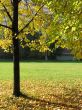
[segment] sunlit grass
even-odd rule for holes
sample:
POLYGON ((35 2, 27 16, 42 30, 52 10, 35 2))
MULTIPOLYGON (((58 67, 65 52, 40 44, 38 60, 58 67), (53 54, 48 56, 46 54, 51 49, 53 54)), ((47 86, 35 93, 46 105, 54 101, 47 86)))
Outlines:
POLYGON ((82 80, 82 63, 62 62, 64 63, 58 62, 21 62, 20 65, 21 71, 20 69, 21 75, 21 92, 25 94, 24 95, 18 98, 17 98, 12 95, 13 89, 13 63, 11 62, 0 62, 0 110, 81 110, 82 106, 82 80))
MULTIPOLYGON (((69 63, 65 62, 64 63, 60 62, 62 63, 58 62, 22 62, 20 63, 21 75, 21 80, 41 80, 56 81, 60 81, 71 80, 69 81, 77 80, 81 80, 82 78, 82 63, 75 63, 67 62, 69 63)), ((13 79, 13 63, 11 62, 0 62, 0 79, 3 80, 9 80, 13 79)))

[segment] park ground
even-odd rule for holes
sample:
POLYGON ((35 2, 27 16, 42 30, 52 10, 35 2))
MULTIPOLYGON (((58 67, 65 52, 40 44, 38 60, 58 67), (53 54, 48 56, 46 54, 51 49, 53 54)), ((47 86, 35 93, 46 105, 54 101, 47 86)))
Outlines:
POLYGON ((13 85, 13 63, 11 62, 0 62, 0 110, 82 110, 82 63, 80 62, 38 62, 32 62, 28 61, 26 62, 22 62, 20 63, 21 71, 20 69, 21 75, 21 93, 22 91, 21 97, 17 98, 12 95, 13 85))

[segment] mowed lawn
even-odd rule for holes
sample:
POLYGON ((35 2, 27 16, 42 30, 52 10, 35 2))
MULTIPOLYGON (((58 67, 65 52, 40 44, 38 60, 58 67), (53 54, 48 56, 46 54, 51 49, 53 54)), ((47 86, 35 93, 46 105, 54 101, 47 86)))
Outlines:
MULTIPOLYGON (((78 80, 82 79, 82 63, 74 62, 62 62, 64 63, 60 62, 21 62, 20 65, 21 80, 42 80, 57 81, 61 81, 61 80, 63 81, 68 80, 72 81, 74 80, 78 80)), ((0 62, 0 80, 12 80, 13 78, 13 63, 11 62, 0 62)))
POLYGON ((12 62, 0 62, 0 110, 82 110, 82 63, 74 62, 34 62, 22 62, 20 63, 21 71, 20 69, 21 75, 21 91, 23 94, 20 98, 12 96, 13 86, 13 64, 12 62))

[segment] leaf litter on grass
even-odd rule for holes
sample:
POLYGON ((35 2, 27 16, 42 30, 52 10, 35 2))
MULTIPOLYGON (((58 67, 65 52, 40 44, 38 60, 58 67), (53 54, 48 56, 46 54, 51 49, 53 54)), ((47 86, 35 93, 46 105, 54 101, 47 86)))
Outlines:
POLYGON ((57 83, 50 81, 52 82, 44 81, 22 81, 21 84, 21 89, 22 93, 20 97, 18 98, 19 97, 14 97, 12 94, 12 89, 13 89, 12 85, 13 85, 12 81, 0 81, 0 110, 82 110, 82 82, 78 81, 74 81, 76 82, 72 85, 68 83, 64 82, 60 82, 56 84, 57 83))

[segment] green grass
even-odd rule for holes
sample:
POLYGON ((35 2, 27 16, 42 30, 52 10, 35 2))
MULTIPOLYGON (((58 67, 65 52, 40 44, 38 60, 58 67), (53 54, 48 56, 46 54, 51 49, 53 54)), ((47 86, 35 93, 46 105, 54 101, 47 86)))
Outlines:
MULTIPOLYGON (((73 80, 77 80, 82 79, 82 63, 78 63, 72 62, 74 63, 68 62, 69 63, 65 62, 61 63, 63 62, 21 62, 20 66, 21 68, 21 79, 24 80, 29 80, 27 79, 32 80, 30 79, 35 80, 46 80, 55 81, 59 81, 64 80, 62 81, 68 80, 72 81, 73 80)), ((13 63, 11 62, 0 62, 0 79, 3 80, 8 80, 13 79, 13 63)))
POLYGON ((62 62, 64 63, 58 62, 21 62, 20 66, 21 68, 21 92, 25 94, 20 97, 15 97, 12 95, 13 87, 13 67, 13 63, 11 62, 0 62, 0 110, 40 110, 82 110, 82 63, 62 62), (55 80, 55 84, 54 82, 55 80))

